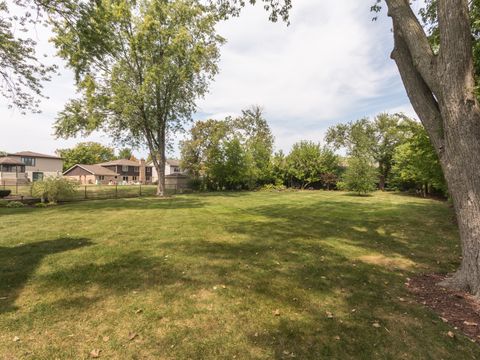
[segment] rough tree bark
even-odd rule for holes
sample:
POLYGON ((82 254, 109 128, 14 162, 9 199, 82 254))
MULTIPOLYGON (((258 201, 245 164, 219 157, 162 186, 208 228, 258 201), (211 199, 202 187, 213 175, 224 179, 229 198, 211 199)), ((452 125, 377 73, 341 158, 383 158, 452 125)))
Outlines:
POLYGON ((440 36, 440 50, 436 55, 430 47, 426 34, 410 6, 408 0, 386 0, 389 15, 392 19, 395 44, 392 56, 396 63, 411 102, 416 112, 426 129, 439 156, 456 212, 462 246, 462 261, 459 270, 442 285, 468 291, 480 297, 480 107, 474 92, 475 83, 468 0, 438 0, 438 16, 440 36))
POLYGON ((150 149, 150 153, 152 154, 152 160, 155 168, 157 172, 158 178, 157 188, 156 195, 160 197, 164 197, 166 195, 165 190, 165 167, 166 163, 165 146, 165 128, 166 127, 162 126, 157 135, 157 141, 148 141, 150 149), (159 146, 154 147, 153 143, 157 144, 159 146))

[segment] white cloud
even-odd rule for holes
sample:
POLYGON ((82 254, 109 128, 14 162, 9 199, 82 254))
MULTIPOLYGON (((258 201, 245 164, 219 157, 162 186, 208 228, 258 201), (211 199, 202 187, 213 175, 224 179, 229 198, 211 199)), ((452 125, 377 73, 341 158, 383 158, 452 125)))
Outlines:
MULTIPOLYGON (((378 112, 407 106, 408 102, 395 66, 389 57, 392 46, 392 36, 389 22, 384 12, 376 23, 371 21, 373 15, 369 11, 371 1, 338 0, 331 2, 312 0, 296 0, 291 17, 291 27, 284 24, 267 22, 267 15, 261 6, 247 7, 240 17, 218 25, 218 30, 229 42, 222 48, 221 71, 205 99, 199 102, 199 113, 196 118, 212 117, 217 118, 238 114, 240 110, 254 104, 263 106, 277 140, 277 148, 288 150, 292 143, 302 139, 321 140, 327 127, 337 122, 353 120, 359 117, 373 115, 378 112)), ((12 151, 28 149, 44 152, 52 152, 57 148, 69 146, 80 140, 54 141, 52 135, 52 123, 68 98, 74 96, 72 75, 62 68, 63 75, 46 86, 46 92, 50 99, 43 102, 44 114, 23 116, 6 108, 0 101, 0 121, 2 130, 9 133, 9 137, 1 136, 0 148, 12 151)), ((42 49, 51 52, 53 48, 45 42, 49 33, 42 32, 39 37, 42 49)), ((108 139, 97 135, 91 138, 109 144, 108 139)))

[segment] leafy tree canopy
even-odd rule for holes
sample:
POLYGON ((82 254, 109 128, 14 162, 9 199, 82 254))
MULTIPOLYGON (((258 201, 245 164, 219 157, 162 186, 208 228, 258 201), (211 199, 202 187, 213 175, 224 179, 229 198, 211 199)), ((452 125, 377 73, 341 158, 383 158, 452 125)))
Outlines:
POLYGON ((185 122, 189 121, 196 110, 196 100, 206 94, 210 82, 218 71, 219 47, 224 41, 215 31, 218 15, 213 7, 206 6, 196 0, 144 0, 136 2, 125 0, 101 0, 91 6, 76 27, 70 27, 63 23, 55 27, 56 36, 54 41, 61 55, 76 72, 78 90, 83 94, 79 99, 71 100, 60 114, 55 126, 56 136, 69 137, 79 134, 88 134, 96 130, 103 130, 120 142, 136 147, 147 146, 159 176, 157 195, 164 195, 164 176, 165 150, 172 134, 182 129, 185 122), (78 31, 78 26, 85 27, 85 31, 78 31))
POLYGON ((319 144, 309 141, 301 141, 294 144, 290 153, 286 158, 286 167, 288 176, 294 181, 299 183, 302 188, 306 188, 311 184, 322 180, 322 174, 328 173, 333 174, 337 173, 339 168, 339 157, 333 153, 334 152, 327 148, 322 148, 319 144))
POLYGON ((116 159, 114 149, 95 142, 85 142, 77 144, 75 147, 68 149, 59 149, 55 152, 64 159, 64 171, 70 168, 76 164, 95 164, 110 161, 116 159))

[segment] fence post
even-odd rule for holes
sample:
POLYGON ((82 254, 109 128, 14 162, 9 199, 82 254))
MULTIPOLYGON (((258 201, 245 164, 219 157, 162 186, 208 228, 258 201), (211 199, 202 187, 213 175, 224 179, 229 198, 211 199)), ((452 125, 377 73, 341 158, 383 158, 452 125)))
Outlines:
POLYGON ((18 179, 16 182, 16 193, 18 196, 18 179))
POLYGON ((87 187, 85 184, 84 189, 84 199, 87 199, 87 187))
POLYGON ((115 197, 117 200, 118 194, 118 184, 115 184, 115 197))
POLYGON ((139 195, 141 198, 142 194, 142 184, 140 184, 139 189, 139 195))

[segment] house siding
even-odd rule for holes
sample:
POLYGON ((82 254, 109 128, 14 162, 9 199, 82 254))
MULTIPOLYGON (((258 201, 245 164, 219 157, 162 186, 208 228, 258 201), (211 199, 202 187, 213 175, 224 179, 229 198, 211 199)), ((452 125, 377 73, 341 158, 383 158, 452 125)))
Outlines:
MULTIPOLYGON (((29 180, 33 182, 33 173, 35 172, 43 174, 43 177, 56 176, 61 176, 63 168, 63 159, 53 159, 49 158, 33 157, 35 160, 35 166, 25 166, 25 171, 29 180)), ((19 161, 22 161, 22 156, 14 155, 9 155, 9 157, 13 158, 19 161)))

